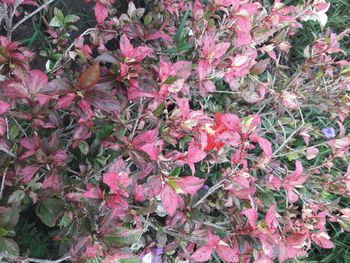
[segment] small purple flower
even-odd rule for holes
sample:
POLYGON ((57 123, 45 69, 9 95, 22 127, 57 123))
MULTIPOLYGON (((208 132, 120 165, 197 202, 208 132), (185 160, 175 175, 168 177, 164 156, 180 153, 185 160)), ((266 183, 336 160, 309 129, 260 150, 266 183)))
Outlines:
POLYGON ((328 128, 324 128, 323 127, 322 132, 327 139, 330 139, 335 137, 336 136, 335 131, 333 127, 326 127, 328 128))
POLYGON ((161 247, 159 247, 155 249, 155 253, 157 256, 163 254, 163 248, 161 247))
POLYGON ((154 252, 155 252, 155 255, 152 261, 152 263, 160 263, 161 261, 161 256, 163 253, 163 248, 161 247, 157 248, 156 248, 154 252))
POLYGON ((208 185, 204 185, 203 184, 202 189, 207 190, 209 189, 209 186, 208 185))

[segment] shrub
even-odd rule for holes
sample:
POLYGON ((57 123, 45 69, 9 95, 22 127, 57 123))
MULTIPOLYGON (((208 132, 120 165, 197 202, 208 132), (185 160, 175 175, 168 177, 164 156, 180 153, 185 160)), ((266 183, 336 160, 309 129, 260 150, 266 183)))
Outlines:
POLYGON ((13 262, 17 260, 41 261, 30 257, 60 258, 55 261, 110 262, 205 262, 211 260, 227 262, 281 262, 306 257, 313 248, 333 249, 330 226, 339 231, 349 231, 350 211, 347 204, 350 189, 349 136, 346 132, 349 110, 350 65, 340 43, 350 30, 336 33, 329 28, 303 49, 303 58, 290 57, 291 39, 296 37, 304 21, 317 21, 323 29, 326 25, 329 4, 322 0, 309 1, 293 6, 277 0, 273 3, 246 0, 186 1, 180 0, 146 1, 138 5, 129 1, 126 12, 119 12, 126 6, 123 0, 118 8, 114 0, 96 0, 86 6, 92 8, 98 25, 91 28, 77 28, 78 15, 66 14, 56 7, 46 18, 47 36, 52 44, 49 51, 41 52, 47 57, 46 72, 30 67, 35 53, 11 38, 13 34, 25 21, 52 4, 51 0, 40 6, 36 1, 1 0, 0 8, 7 35, 0 37, 0 152, 1 181, 0 196, 0 257, 13 262), (33 251, 27 241, 31 235, 33 241, 42 236, 45 230, 48 253, 39 248, 33 251), (34 12, 23 18, 25 5, 32 5, 34 12), (70 42, 74 30, 80 31, 80 35, 70 42), (27 211, 33 211, 36 216, 29 216, 27 211), (31 231, 25 237, 21 231, 31 231))

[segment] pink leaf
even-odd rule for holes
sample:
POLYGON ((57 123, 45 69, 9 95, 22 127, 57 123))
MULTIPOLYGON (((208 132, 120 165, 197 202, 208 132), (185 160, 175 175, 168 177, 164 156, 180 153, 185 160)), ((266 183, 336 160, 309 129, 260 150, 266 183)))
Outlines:
POLYGON ((191 259, 196 262, 204 262, 208 261, 211 257, 212 251, 213 253, 213 248, 210 246, 206 245, 198 249, 193 255, 192 253, 191 259))
POLYGON ((0 117, 0 136, 4 135, 7 131, 7 124, 4 118, 0 117))
POLYGON ((334 147, 340 149, 340 148, 349 147, 350 145, 350 137, 348 136, 343 138, 338 139, 334 139, 327 142, 329 146, 334 147))
POLYGON ((229 47, 230 47, 230 43, 228 42, 224 42, 217 44, 215 47, 214 57, 218 59, 222 57, 226 52, 229 47))
POLYGON ((211 67, 207 61, 203 60, 201 60, 200 62, 199 60, 198 66, 199 78, 200 80, 204 80, 209 74, 211 71, 211 67))
POLYGON ((87 190, 83 193, 83 197, 86 198, 99 199, 103 199, 103 195, 102 190, 98 187, 93 186, 93 185, 88 183, 87 186, 87 190))
POLYGON ((308 237, 308 233, 307 232, 303 233, 296 232, 294 233, 293 233, 286 238, 286 243, 291 246, 297 247, 303 244, 308 237))
POLYGON ((301 185, 307 180, 307 176, 302 176, 303 171, 303 167, 300 161, 298 159, 296 162, 296 168, 294 172, 290 175, 287 176, 286 179, 289 185, 293 186, 297 186, 301 185))
POLYGON ((186 159, 188 162, 195 163, 202 161, 206 156, 206 155, 205 151, 201 150, 198 146, 194 145, 194 142, 192 142, 189 146, 186 159))
POLYGON ((42 94, 37 94, 37 98, 40 106, 42 106, 49 102, 50 100, 50 96, 42 94))
POLYGON ((240 137, 239 133, 230 131, 226 131, 218 135, 216 139, 221 142, 235 147, 240 145, 241 141, 241 137, 240 137))
POLYGON ((252 208, 244 208, 241 213, 242 214, 246 216, 248 220, 249 221, 247 221, 250 226, 254 229, 256 228, 256 223, 258 216, 258 214, 256 210, 252 208))
POLYGON ((218 246, 216 248, 216 252, 221 259, 225 262, 230 262, 228 263, 235 262, 239 262, 239 259, 236 252, 230 247, 226 244, 220 244, 224 242, 220 242, 218 246))
POLYGON ((312 239, 316 244, 322 248, 329 249, 333 248, 334 246, 328 234, 324 232, 317 232, 319 233, 312 234, 312 239))
POLYGON ((189 194, 192 196, 200 189, 201 189, 205 181, 205 180, 198 178, 194 176, 185 176, 187 177, 182 177, 174 180, 180 189, 189 194))
POLYGON ((276 230, 278 225, 277 217, 276 206, 274 203, 268 210, 265 217, 265 222, 269 230, 272 231, 276 230))
POLYGON ((0 115, 1 115, 8 111, 10 107, 10 104, 4 101, 0 100, 0 115))
POLYGON ((318 156, 317 155, 319 152, 319 150, 315 147, 309 147, 308 149, 307 147, 306 154, 306 159, 309 160, 313 159, 318 156))
POLYGON ((165 211, 171 216, 173 216, 174 215, 176 210, 178 207, 178 197, 175 190, 169 185, 168 184, 164 184, 161 193, 161 199, 162 205, 165 211))
POLYGON ((241 125, 240 120, 237 115, 231 114, 223 114, 221 118, 222 122, 229 130, 234 131, 239 131, 241 125))
POLYGON ((138 135, 133 139, 132 143, 135 148, 138 149, 143 146, 143 145, 147 143, 154 142, 156 139, 158 135, 158 125, 155 129, 147 131, 143 133, 138 135))
POLYGON ((97 1, 94 8, 94 11, 96 19, 99 25, 102 25, 108 16, 108 8, 104 5, 97 1))
POLYGON ((129 40, 125 34, 123 34, 120 41, 120 48, 121 52, 124 57, 131 57, 131 54, 133 50, 134 49, 129 40))
POLYGON ((42 167, 38 166, 27 166, 23 168, 18 172, 18 175, 22 178, 24 183, 28 183, 39 170, 42 167))
POLYGON ((266 156, 268 157, 272 157, 272 148, 271 144, 267 139, 260 137, 257 138, 259 145, 263 151, 266 156))
POLYGON ((153 53, 153 49, 152 49, 148 47, 135 47, 132 53, 132 57, 136 62, 140 62, 141 61, 145 58, 153 53))
POLYGON ((297 201, 299 197, 298 196, 294 191, 294 188, 286 188, 285 191, 286 189, 286 194, 288 199, 292 204, 296 202, 297 201))

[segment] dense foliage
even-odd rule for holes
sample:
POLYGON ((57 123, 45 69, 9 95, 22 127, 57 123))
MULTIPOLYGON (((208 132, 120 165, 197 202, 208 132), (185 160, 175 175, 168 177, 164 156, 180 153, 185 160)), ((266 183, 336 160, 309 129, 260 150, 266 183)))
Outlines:
POLYGON ((55 1, 0 0, 0 21, 4 26, 4 34, 0 38, 0 258, 10 262, 21 260, 39 262, 35 257, 80 262, 253 262, 260 263, 285 262, 307 257, 311 251, 335 248, 330 236, 350 230, 350 169, 349 160, 350 64, 347 53, 341 45, 348 40, 350 30, 334 31, 326 26, 330 4, 322 0, 295 1, 221 0, 173 0, 134 2, 107 0, 81 1, 95 16, 95 27, 81 29, 77 24, 81 17, 50 6, 55 1), (25 45, 12 39, 17 29, 40 12, 46 28, 45 36, 51 46, 39 53, 46 58, 45 71, 34 68, 31 63, 37 54, 25 45), (300 35, 304 23, 311 23, 322 31, 301 50, 292 43, 304 43, 306 36, 300 35))

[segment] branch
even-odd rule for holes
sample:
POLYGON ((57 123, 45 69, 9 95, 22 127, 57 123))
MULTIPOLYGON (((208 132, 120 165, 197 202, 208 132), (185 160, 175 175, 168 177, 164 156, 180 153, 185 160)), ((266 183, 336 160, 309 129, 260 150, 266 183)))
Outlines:
POLYGON ((17 256, 14 256, 7 253, 0 252, 0 259, 7 259, 12 261, 26 263, 26 262, 41 263, 59 263, 67 260, 71 258, 71 256, 69 255, 63 256, 63 257, 56 260, 51 260, 32 258, 25 258, 17 256))
POLYGON ((2 182, 0 188, 0 200, 2 199, 3 191, 5 186, 5 182, 7 173, 8 167, 6 167, 3 174, 2 178, 2 182))

